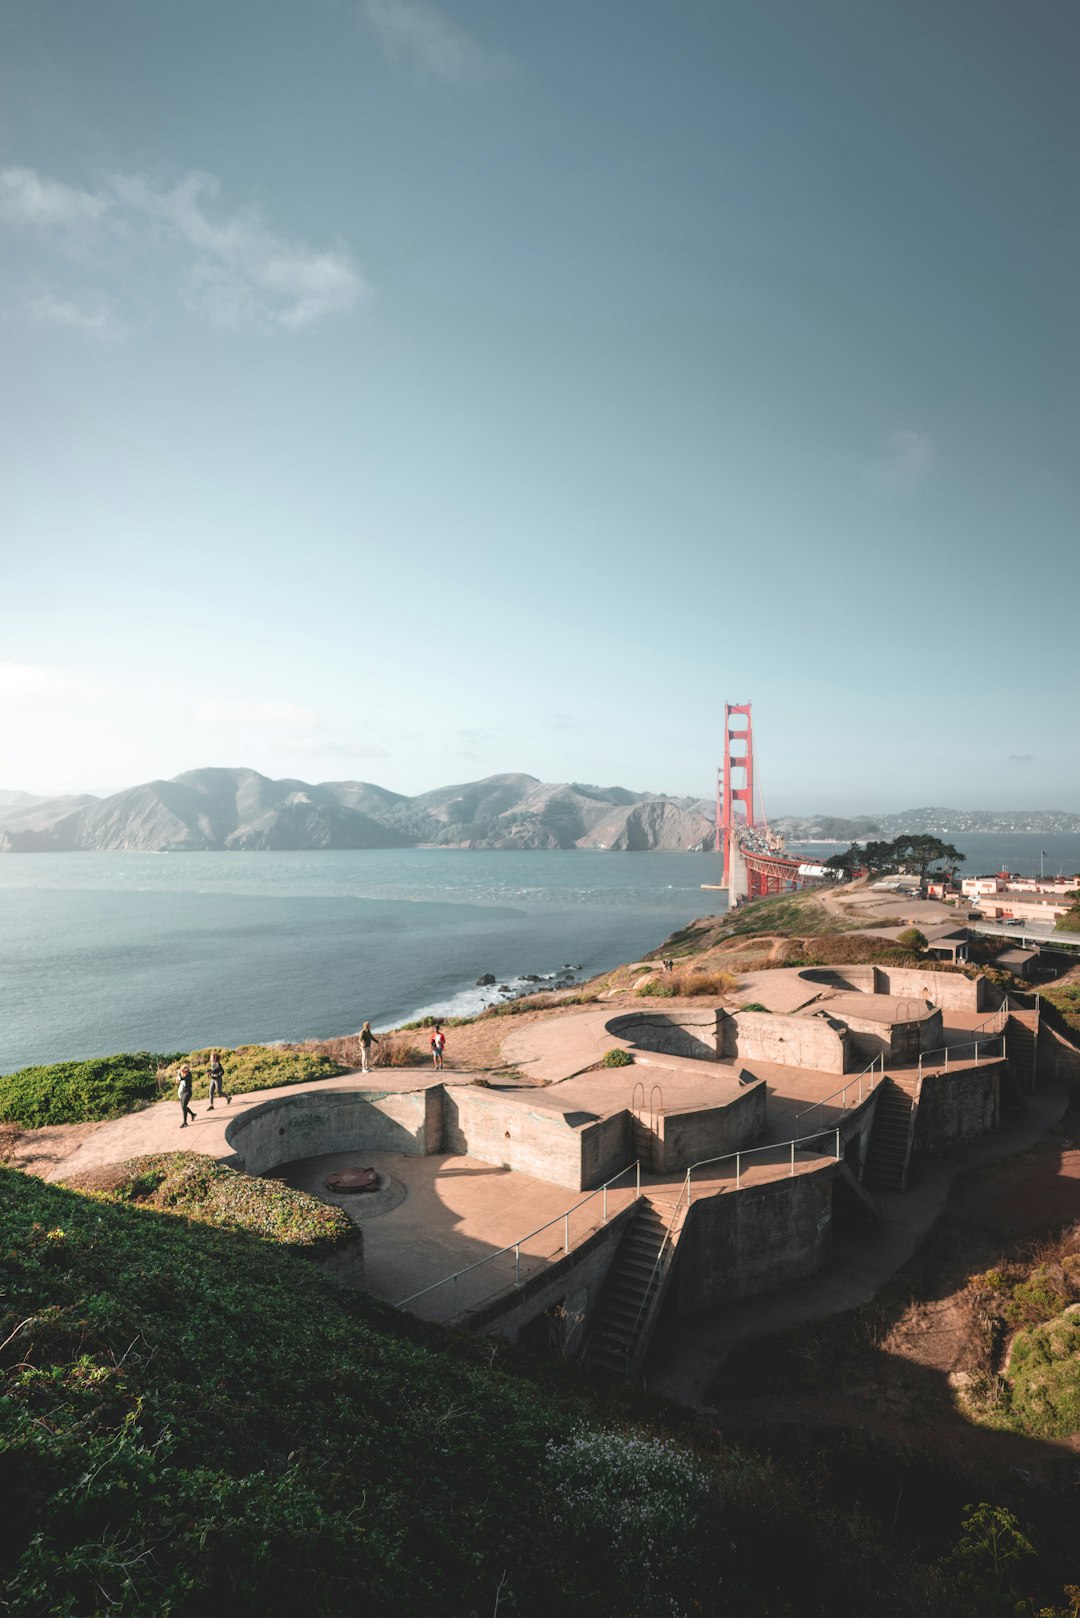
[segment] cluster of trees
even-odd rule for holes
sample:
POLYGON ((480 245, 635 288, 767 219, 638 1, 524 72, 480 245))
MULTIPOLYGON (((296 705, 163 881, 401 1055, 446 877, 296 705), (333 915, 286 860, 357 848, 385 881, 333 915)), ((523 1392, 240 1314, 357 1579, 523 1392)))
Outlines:
POLYGON ((949 843, 928 834, 901 835, 892 841, 869 841, 864 846, 854 842, 844 853, 832 856, 824 862, 828 867, 851 875, 860 870, 867 870, 874 874, 908 873, 917 874, 921 884, 931 866, 950 869, 964 862, 966 856, 949 843))

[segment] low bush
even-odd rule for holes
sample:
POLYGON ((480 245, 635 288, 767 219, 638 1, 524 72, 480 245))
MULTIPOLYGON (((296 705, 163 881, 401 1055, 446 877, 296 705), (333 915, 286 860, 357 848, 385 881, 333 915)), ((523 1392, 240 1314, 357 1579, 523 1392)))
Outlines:
POLYGON ((193 1076, 193 1093, 195 1097, 207 1097, 209 1084, 206 1074, 212 1048, 217 1048, 225 1071, 225 1094, 239 1094, 337 1076, 350 1070, 349 1066, 322 1052, 284 1046, 255 1046, 242 1046, 232 1050, 222 1047, 207 1047, 191 1052, 187 1057, 170 1060, 160 1073, 161 1088, 171 1096, 175 1091, 177 1075, 183 1059, 191 1065, 193 1076))
POLYGON ((67 1183, 71 1188, 105 1200, 187 1217, 223 1230, 246 1232, 299 1251, 317 1254, 355 1238, 357 1228, 343 1210, 275 1180, 251 1177, 199 1153, 179 1152, 141 1156, 89 1172, 67 1183))
POLYGON ((658 982, 652 980, 638 985, 635 991, 636 995, 642 997, 668 999, 676 997, 677 991, 674 980, 670 979, 658 982))
POLYGON ((758 1001, 752 1001, 741 1006, 739 1009, 744 1012, 768 1012, 769 1008, 764 1004, 758 1001))
POLYGON ((392 1035, 381 1035, 375 1050, 375 1064, 380 1067, 402 1068, 430 1064, 430 1050, 426 1053, 405 1038, 392 1035))
POLYGON ((1080 1314, 1065 1312, 1047 1323, 1020 1331, 1013 1342, 1008 1371, 1010 1386, 1007 1404, 1009 1423, 1025 1433, 1050 1440, 1071 1439, 1080 1429, 1080 1314))
POLYGON ((718 998, 734 992, 738 986, 738 979, 730 973, 717 970, 681 971, 667 975, 659 981, 652 979, 645 983, 639 984, 635 992, 639 996, 665 999, 699 997, 718 998))
POLYGON ((628 1051, 621 1048, 613 1048, 605 1053, 601 1061, 601 1066, 608 1068, 620 1068, 633 1064, 633 1055, 628 1051))
POLYGON ((113 1119, 158 1099, 159 1090, 155 1075, 160 1067, 176 1059, 171 1055, 161 1055, 145 1051, 22 1069, 0 1078, 0 1121, 18 1124, 26 1128, 113 1119))
POLYGON ((910 926, 899 933, 896 940, 897 945, 902 949, 923 953, 927 946, 927 939, 920 929, 914 926, 910 926))

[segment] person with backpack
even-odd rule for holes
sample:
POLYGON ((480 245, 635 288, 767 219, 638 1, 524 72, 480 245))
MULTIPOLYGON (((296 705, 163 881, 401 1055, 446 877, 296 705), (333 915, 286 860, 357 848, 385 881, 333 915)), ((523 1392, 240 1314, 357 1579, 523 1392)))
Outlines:
POLYGON ((188 1127, 188 1118, 194 1119, 196 1115, 190 1107, 193 1085, 191 1070, 189 1065, 186 1061, 180 1067, 178 1080, 177 1095, 181 1105, 182 1121, 181 1127, 188 1127))
POLYGON ((224 1089, 225 1071, 220 1059, 219 1053, 215 1048, 211 1053, 208 1070, 209 1082, 209 1110, 214 1110, 214 1102, 215 1096, 221 1097, 227 1104, 231 1104, 231 1096, 225 1094, 224 1089))
POLYGON ((365 1021, 359 1036, 361 1059, 361 1072, 366 1073, 370 1072, 371 1052, 372 1043, 379 1044, 380 1042, 377 1037, 373 1035, 369 1021, 365 1021))
POLYGON ((445 1048, 445 1035, 437 1022, 431 1034, 430 1042, 434 1068, 439 1072, 443 1067, 443 1055, 445 1048))

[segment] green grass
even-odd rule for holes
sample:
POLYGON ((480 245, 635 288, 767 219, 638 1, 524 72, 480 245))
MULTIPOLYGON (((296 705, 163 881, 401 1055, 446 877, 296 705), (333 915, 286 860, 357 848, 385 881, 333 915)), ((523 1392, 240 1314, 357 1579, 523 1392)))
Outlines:
MULTIPOLYGON (((337 1076, 350 1070, 345 1065, 322 1053, 274 1046, 243 1046, 233 1050, 217 1046, 225 1072, 226 1094, 237 1094, 337 1076)), ((165 1072, 166 1093, 171 1097, 175 1094, 177 1074, 182 1061, 187 1059, 193 1071, 195 1097, 207 1097, 209 1085, 205 1070, 209 1063, 211 1047, 204 1047, 171 1062, 165 1072)))
POLYGON ((112 1119, 157 1099, 156 1069, 175 1058, 148 1052, 140 1052, 26 1068, 0 1077, 0 1121, 18 1124, 26 1128, 112 1119))
POLYGON ((1080 1315, 1063 1313, 1052 1321, 1019 1332, 1013 1343, 1009 1364, 1009 1388, 1005 1400, 1004 1424, 1017 1431, 1051 1440, 1070 1439, 1080 1432, 1080 1315))
POLYGON ((219 1229, 252 1234, 313 1256, 355 1240, 357 1229, 345 1211, 272 1179, 252 1177, 196 1152, 144 1155, 94 1171, 74 1181, 74 1188, 98 1199, 191 1218, 219 1229))
POLYGON ((307 1263, 267 1241, 0 1171, 0 1469, 5 1505, 0 1536, 0 1609, 16 1618, 117 1614, 119 1618, 292 1618, 357 1610, 445 1618, 498 1612, 501 1618, 661 1618, 724 1610, 754 1618, 783 1614, 923 1618, 955 1611, 938 1576, 905 1557, 870 1521, 827 1505, 817 1481, 742 1452, 677 1407, 645 1410, 617 1391, 593 1394, 547 1364, 398 1315, 361 1292, 333 1286, 307 1263))

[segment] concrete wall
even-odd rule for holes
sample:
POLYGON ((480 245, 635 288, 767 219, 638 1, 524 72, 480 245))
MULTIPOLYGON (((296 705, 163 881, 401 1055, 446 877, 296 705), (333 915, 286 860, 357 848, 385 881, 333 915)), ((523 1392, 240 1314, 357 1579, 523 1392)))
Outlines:
POLYGON ((837 1166, 830 1163, 817 1170, 736 1191, 722 1192, 693 1203, 678 1249, 676 1281, 679 1314, 686 1316, 816 1273, 828 1256, 831 1241, 832 1189, 837 1166))
POLYGON ((719 1055, 718 1026, 722 1013, 711 1007, 703 1010, 666 1013, 628 1013, 614 1017, 606 1024, 607 1031, 641 1049, 715 1061, 719 1055))
POLYGON ((877 992, 899 997, 915 997, 931 1001, 938 1007, 974 1011, 986 1009, 988 984, 982 977, 972 980, 960 974, 943 973, 917 968, 873 968, 879 985, 877 992))
POLYGON ((605 1119, 510 1103, 496 1091, 455 1085, 446 1092, 444 1150, 472 1157, 575 1190, 589 1189, 612 1177, 630 1162, 630 1114, 624 1110, 605 1119))
MULTIPOLYGON (((653 1162, 655 1172, 666 1173, 677 1172, 701 1161, 736 1151, 756 1140, 764 1131, 766 1119, 766 1085, 763 1079, 741 1090, 735 1099, 718 1108, 703 1108, 685 1112, 667 1111, 657 1116, 653 1162)), ((645 1114, 641 1121, 647 1124, 649 1114, 645 1114)))
POLYGON ((1080 1088, 1080 1052, 1063 1033, 1051 1026, 1044 1014, 1040 1019, 1038 1042, 1038 1074, 1040 1078, 1059 1080, 1080 1088))
POLYGON ((889 1060, 904 1062, 916 1060, 920 1052, 940 1048, 943 1042, 943 1024, 941 1010, 936 1010, 920 1018, 889 1023, 845 1015, 844 1020, 850 1031, 850 1049, 860 1062, 868 1063, 881 1053, 889 1060))
POLYGON ((832 988, 851 990, 867 993, 877 993, 873 965, 852 965, 838 968, 812 968, 803 970, 799 975, 802 979, 811 984, 832 988))
POLYGON ((467 1313, 458 1324, 473 1331, 523 1341, 539 1352, 554 1353, 568 1360, 574 1358, 580 1348, 622 1238, 637 1206, 632 1202, 568 1255, 527 1278, 520 1288, 515 1288, 467 1313))
POLYGON ((961 1068, 925 1075, 922 1082, 915 1122, 914 1150, 932 1154, 946 1152, 962 1142, 978 1138, 998 1127, 1000 1112, 1000 1080, 1008 1065, 1006 1059, 989 1064, 985 1063, 977 1067, 961 1068))
POLYGON ((723 1056, 748 1060, 755 1059, 788 1066, 809 1068, 824 1072, 841 1074, 849 1070, 846 1033, 833 1027, 825 1017, 799 1017, 757 1012, 741 1012, 736 1015, 721 1014, 720 1029, 723 1056))
POLYGON ((229 1122, 225 1137, 245 1172, 258 1175, 285 1162, 316 1155, 362 1149, 396 1151, 411 1155, 423 1155, 440 1150, 442 1133, 442 1091, 438 1086, 427 1090, 381 1094, 367 1091, 308 1091, 266 1101, 229 1122))

